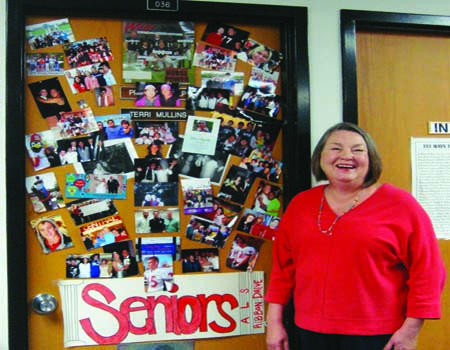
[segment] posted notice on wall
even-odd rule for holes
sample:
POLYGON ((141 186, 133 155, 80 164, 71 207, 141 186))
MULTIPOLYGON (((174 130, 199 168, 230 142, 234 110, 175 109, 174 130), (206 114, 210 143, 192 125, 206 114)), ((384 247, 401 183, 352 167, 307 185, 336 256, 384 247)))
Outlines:
POLYGON ((411 138, 412 189, 412 193, 415 197, 428 213, 433 223, 433 225, 438 239, 450 239, 450 144, 450 138, 411 138))
POLYGON ((121 279, 59 280, 64 326, 64 347, 156 341, 181 340, 224 337, 264 333, 264 271, 249 272, 191 275, 175 275, 174 280, 178 286, 177 292, 162 292, 145 293, 143 287, 143 277, 121 279))

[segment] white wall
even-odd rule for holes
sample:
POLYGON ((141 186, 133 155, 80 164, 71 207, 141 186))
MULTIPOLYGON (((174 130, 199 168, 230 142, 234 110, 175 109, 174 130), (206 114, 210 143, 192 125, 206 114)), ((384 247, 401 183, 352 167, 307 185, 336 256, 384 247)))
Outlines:
MULTIPOLYGON (((230 0, 225 2, 272 5, 281 1, 283 5, 292 6, 304 6, 308 8, 308 15, 309 27, 308 29, 311 91, 311 138, 313 147, 324 130, 333 124, 342 120, 342 101, 340 47, 339 10, 346 9, 442 15, 450 16, 450 0, 444 0, 339 0, 284 0, 280 1, 266 0, 230 0)), ((0 201, 0 350, 7 349, 7 325, 6 292, 4 288, 6 276, 6 258, 5 209, 4 196, 0 201)), ((5 101, 5 83, 4 79, 5 71, 5 12, 6 0, 0 0, 0 101, 5 101)), ((5 116, 4 103, 0 102, 0 193, 4 193, 4 149, 5 116)), ((191 0, 195 1, 210 1, 204 0, 191 0)))

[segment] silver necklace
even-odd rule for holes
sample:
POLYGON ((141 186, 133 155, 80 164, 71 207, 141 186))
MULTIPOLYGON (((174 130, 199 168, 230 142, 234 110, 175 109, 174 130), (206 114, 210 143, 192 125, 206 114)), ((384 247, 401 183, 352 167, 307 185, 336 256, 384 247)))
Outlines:
POLYGON ((333 232, 333 230, 339 219, 356 206, 359 201, 359 197, 362 191, 363 190, 360 191, 352 202, 350 206, 341 214, 336 216, 334 220, 331 224, 327 229, 322 228, 321 221, 323 209, 323 205, 325 200, 325 187, 324 189, 320 204, 318 218, 317 222, 319 231, 324 234, 330 236, 332 236, 333 232))

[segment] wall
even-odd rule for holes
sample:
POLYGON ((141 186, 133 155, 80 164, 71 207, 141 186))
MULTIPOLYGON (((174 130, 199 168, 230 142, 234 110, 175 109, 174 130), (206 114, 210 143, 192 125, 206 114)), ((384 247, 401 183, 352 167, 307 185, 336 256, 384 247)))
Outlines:
MULTIPOLYGON (((284 0, 282 5, 295 6, 304 6, 308 8, 309 26, 309 44, 311 95, 311 141, 313 147, 324 130, 334 123, 341 121, 342 102, 341 75, 339 10, 346 9, 409 13, 443 15, 450 16, 450 2, 446 0, 377 0, 367 0, 363 2, 359 0, 284 0)), ((0 100, 5 102, 5 83, 3 78, 5 74, 5 66, 6 4, 7 0, 0 0, 0 100)), ((0 286, 4 286, 6 278, 6 266, 7 260, 5 248, 6 244, 5 221, 5 201, 0 198, 0 286)), ((5 104, 0 101, 0 194, 5 192, 4 168, 5 119, 5 104)), ((7 323, 6 292, 4 288, 0 288, 0 350, 6 350, 8 341, 7 336, 7 323)), ((274 0, 236 0, 227 2, 255 4, 274 4, 274 0)))

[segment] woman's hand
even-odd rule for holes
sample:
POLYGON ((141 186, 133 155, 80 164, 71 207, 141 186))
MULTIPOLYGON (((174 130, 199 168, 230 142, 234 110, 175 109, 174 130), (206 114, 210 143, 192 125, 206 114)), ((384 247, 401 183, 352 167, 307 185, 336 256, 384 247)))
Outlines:
POLYGON ((268 323, 266 333, 266 338, 267 350, 289 350, 288 336, 283 324, 282 320, 283 310, 283 305, 270 303, 269 306, 267 316, 267 321, 268 323))
POLYGON ((393 335, 383 350, 416 350, 417 345, 417 341, 418 335, 422 327, 424 320, 415 318, 407 318, 403 324, 393 335))

